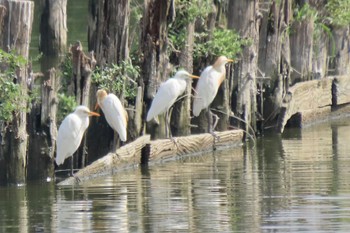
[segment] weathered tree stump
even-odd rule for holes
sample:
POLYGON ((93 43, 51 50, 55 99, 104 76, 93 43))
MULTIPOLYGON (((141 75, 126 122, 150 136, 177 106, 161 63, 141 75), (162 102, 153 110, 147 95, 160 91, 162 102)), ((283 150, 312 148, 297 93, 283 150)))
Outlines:
MULTIPOLYGON (((6 14, 3 18, 3 23, 0 27, 0 48, 7 52, 14 51, 25 58, 28 58, 34 10, 34 3, 30 1, 0 0, 0 4, 7 9, 0 12, 6 14)), ((6 181, 10 183, 22 183, 26 181, 27 163, 27 141, 28 143, 26 126, 27 122, 25 109, 24 110, 15 114, 12 122, 5 130, 3 139, 5 144, 0 149, 0 153, 4 156, 5 160, 0 160, 0 163, 6 163, 5 169, 6 177, 1 177, 1 179, 5 178, 6 181)), ((19 68, 17 72, 16 82, 21 86, 21 94, 26 97, 27 95, 28 69, 24 66, 19 68)), ((25 108, 27 105, 26 99, 20 104, 25 108)))
MULTIPOLYGON (((109 65, 114 64, 120 65, 124 61, 129 59, 129 29, 130 7, 130 0, 113 1, 109 0, 91 0, 89 3, 89 17, 88 40, 88 47, 89 51, 95 51, 97 65, 103 68, 109 65)), ((93 155, 96 159, 111 151, 115 151, 116 147, 120 144, 116 133, 109 126, 103 116, 92 120, 97 124, 91 124, 91 126, 88 130, 88 139, 90 147, 88 149, 88 153, 93 155)), ((128 129, 131 128, 135 129, 139 127, 133 124, 140 118, 139 112, 131 112, 128 124, 128 129), (134 117, 136 118, 134 122, 134 117)), ((92 86, 90 95, 95 99, 96 92, 98 88, 97 85, 92 86)), ((124 93, 114 93, 119 97, 123 105, 126 107, 126 104, 123 98, 124 93)), ((130 138, 128 135, 128 141, 130 138)))
POLYGON ((249 130, 251 128, 256 131, 256 113, 257 109, 256 98, 257 88, 256 81, 256 77, 258 69, 258 56, 259 34, 258 35, 259 16, 257 11, 258 7, 258 1, 254 0, 249 1, 243 0, 239 0, 235 1, 231 0, 229 3, 229 9, 233 9, 228 14, 228 28, 236 30, 242 38, 252 38, 252 45, 243 48, 242 58, 235 67, 234 77, 236 89, 236 102, 234 111, 239 117, 243 119, 245 123, 239 122, 246 131, 252 133, 256 133, 249 130))
POLYGON ((44 0, 43 3, 43 9, 40 22, 40 39, 39 50, 43 53, 43 57, 41 60, 42 70, 45 71, 53 67, 57 67, 64 54, 68 52, 66 51, 67 47, 67 14, 66 12, 67 0, 44 0))
MULTIPOLYGON (((171 118, 171 130, 173 136, 185 136, 191 134, 191 127, 189 127, 191 123, 191 91, 192 86, 190 83, 186 88, 184 93, 174 105, 171 118)), ((179 66, 184 69, 190 73, 194 72, 193 71, 193 54, 194 32, 194 23, 189 23, 191 24, 187 25, 186 42, 184 46, 181 51, 179 59, 179 66)))
POLYGON ((57 93, 60 86, 60 77, 54 67, 45 73, 43 78, 43 83, 41 86, 41 104, 35 105, 33 107, 29 119, 30 123, 28 127, 30 136, 29 140, 28 161, 28 179, 33 180, 43 180, 54 177, 54 165, 57 131, 56 118, 58 103, 57 93))
MULTIPOLYGON (((93 109, 95 102, 90 101, 91 80, 91 76, 94 69, 96 65, 96 61, 93 52, 87 55, 83 52, 83 48, 81 42, 77 41, 73 46, 71 46, 70 50, 72 54, 73 70, 73 75, 70 86, 72 94, 76 97, 76 101, 78 105, 83 105, 93 109)), ((86 148, 85 150, 87 144, 86 139, 86 135, 83 140, 83 144, 77 152, 79 155, 75 165, 77 167, 84 166, 86 162, 86 148)), ((95 98, 92 99, 95 100, 95 98)))
MULTIPOLYGON (((145 3, 143 18, 143 29, 141 37, 141 49, 143 53, 142 75, 143 79, 142 82, 145 91, 144 96, 145 108, 145 112, 147 112, 151 104, 153 98, 160 84, 168 78, 170 73, 168 69, 169 62, 166 51, 167 47, 167 39, 168 19, 172 19, 173 1, 153 0, 146 0, 145 3)), ((159 116, 160 124, 156 125, 153 121, 147 124, 147 130, 151 135, 152 138, 165 138, 165 129, 164 116, 159 116)))

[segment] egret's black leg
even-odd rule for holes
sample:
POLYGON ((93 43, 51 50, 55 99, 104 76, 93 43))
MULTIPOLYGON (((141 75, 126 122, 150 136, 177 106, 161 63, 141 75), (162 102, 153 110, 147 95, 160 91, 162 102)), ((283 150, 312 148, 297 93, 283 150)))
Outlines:
POLYGON ((208 119, 209 129, 209 133, 213 135, 214 138, 218 140, 219 138, 215 133, 214 131, 219 119, 219 118, 216 114, 212 113, 212 112, 209 108, 208 110, 208 119), (213 122, 213 118, 215 118, 214 124, 213 122))
POLYGON ((74 176, 73 169, 74 171, 73 167, 74 169, 74 163, 73 159, 74 157, 74 153, 71 158, 71 176, 74 176))

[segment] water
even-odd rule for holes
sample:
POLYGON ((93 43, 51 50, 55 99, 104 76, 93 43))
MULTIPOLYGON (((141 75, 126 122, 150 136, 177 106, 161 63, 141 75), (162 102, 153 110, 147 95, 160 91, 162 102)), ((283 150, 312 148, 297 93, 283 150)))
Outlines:
POLYGON ((248 145, 226 151, 220 151, 146 168, 133 170, 110 176, 97 179, 78 187, 57 187, 54 183, 38 184, 30 184, 20 187, 0 187, 0 232, 347 232, 350 228, 350 159, 349 155, 350 119, 314 126, 301 130, 287 130, 282 136, 273 134, 258 139, 256 146, 248 145))
MULTIPOLYGON (((19 187, 0 187, 0 232, 348 232, 350 228, 350 161, 349 157, 350 119, 323 124, 302 130, 287 130, 283 136, 272 134, 258 140, 256 146, 249 145, 231 150, 212 153, 147 168, 134 170, 95 180, 78 187, 58 187, 53 183, 33 183, 19 187)), ((70 44, 79 39, 86 45, 86 13, 88 0, 68 0, 68 39, 70 44)), ((38 23, 35 22, 31 47, 31 56, 35 58, 38 42, 38 23)))

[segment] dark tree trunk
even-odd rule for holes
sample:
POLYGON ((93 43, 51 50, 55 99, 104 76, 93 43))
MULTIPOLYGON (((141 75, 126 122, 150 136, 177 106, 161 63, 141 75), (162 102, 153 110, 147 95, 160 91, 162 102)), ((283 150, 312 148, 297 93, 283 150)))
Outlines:
MULTIPOLYGON (((187 87, 185 92, 175 104, 174 104, 172 116, 172 128, 171 126, 173 136, 182 136, 191 134, 191 129, 190 125, 191 121, 190 119, 191 115, 191 89, 192 85, 190 83, 187 87)), ((193 59, 194 27, 194 23, 190 23, 187 27, 187 31, 186 35, 187 35, 186 43, 182 49, 179 59, 180 66, 190 73, 194 72, 193 71, 193 59)))
MULTIPOLYGON (((89 5, 89 17, 88 40, 88 45, 89 51, 95 51, 97 64, 101 67, 104 67, 111 64, 119 64, 123 61, 129 59, 129 29, 130 7, 130 0, 112 1, 114 0, 103 0, 99 1, 95 0, 90 0, 89 5)), ((94 156, 92 160, 96 159, 115 149, 119 142, 116 134, 108 124, 103 115, 102 111, 100 111, 101 117, 91 119, 91 125, 88 130, 88 136, 87 140, 89 145, 88 154, 94 156)), ((135 129, 139 127, 135 125, 135 121, 141 113, 137 112, 132 114, 132 119, 127 123, 131 124, 131 128, 135 129)), ((90 91, 90 95, 93 100, 94 105, 96 102, 97 85, 93 85, 90 91)), ((123 99, 122 93, 113 93, 118 95, 123 104, 125 102, 123 99)))
POLYGON ((267 126, 275 124, 277 115, 281 106, 283 97, 289 84, 288 83, 290 71, 290 53, 289 34, 286 27, 290 24, 291 10, 291 1, 285 0, 278 2, 265 0, 259 4, 259 10, 262 15, 259 40, 259 57, 258 84, 260 88, 258 95, 259 99, 258 108, 259 112, 263 118, 260 127, 262 131, 266 125, 267 126))
POLYGON ((256 131, 256 112, 257 108, 256 101, 256 95, 257 91, 256 84, 256 76, 258 69, 258 52, 259 36, 258 32, 259 24, 258 5, 258 1, 254 0, 229 0, 229 9, 232 9, 228 13, 228 27, 237 31, 242 38, 252 38, 252 45, 243 48, 242 59, 238 63, 236 67, 234 79, 236 81, 237 79, 236 90, 236 103, 235 115, 243 119, 245 123, 241 122, 242 128, 251 134, 255 133, 250 130, 250 125, 256 131))
MULTIPOLYGON (((198 117, 193 118, 193 125, 196 127, 192 129, 193 134, 194 133, 201 133, 208 132, 209 126, 208 128, 208 124, 212 121, 209 122, 208 113, 207 109, 203 109, 198 117)), ((206 28, 201 30, 208 32, 208 37, 203 39, 207 40, 208 41, 212 39, 216 24, 217 14, 218 14, 217 7, 213 2, 211 5, 212 6, 211 11, 208 15, 206 24, 206 28)), ((200 67, 203 68, 199 71, 202 72, 207 66, 212 65, 216 58, 214 57, 206 57, 202 59, 200 67)), ((220 86, 216 97, 213 102, 209 107, 211 108, 215 108, 216 104, 220 98, 221 98, 223 93, 221 90, 222 86, 220 86), (216 102, 215 100, 216 98, 217 100, 216 102)), ((217 114, 217 111, 213 113, 217 114)))
POLYGON ((330 41, 329 47, 329 51, 328 53, 331 58, 330 63, 330 75, 340 75, 349 74, 350 72, 350 65, 349 67, 350 59, 350 53, 349 55, 350 47, 350 27, 348 26, 347 26, 343 28, 334 28, 333 31, 333 40, 330 41))
POLYGON ((28 179, 34 180, 38 179, 43 180, 54 175, 54 168, 55 148, 57 132, 56 117, 58 100, 57 95, 59 88, 60 79, 53 67, 58 67, 63 56, 66 52, 67 36, 67 19, 66 10, 67 0, 46 0, 42 2, 42 13, 40 23, 40 42, 39 49, 43 54, 41 61, 41 70, 45 73, 43 77, 33 77, 31 81, 33 85, 36 78, 41 78, 41 104, 34 103, 29 116, 28 132, 30 136, 28 154, 28 179))
MULTIPOLYGON (((173 1, 153 0, 146 0, 145 2, 143 18, 143 27, 141 39, 141 49, 143 53, 142 75, 143 79, 143 84, 145 88, 144 101, 146 105, 145 107, 146 113, 149 108, 153 98, 160 84, 167 79, 170 73, 168 69, 169 61, 166 52, 168 40, 167 38, 168 24, 168 19, 172 19, 173 13, 173 1)), ((165 129, 164 116, 159 116, 160 124, 158 125, 152 122, 147 125, 147 132, 151 133, 152 138, 165 138, 165 129)))
POLYGON ((88 47, 89 51, 95 51, 96 55, 97 64, 103 66, 108 63, 111 64, 113 63, 117 64, 129 57, 129 49, 128 45, 129 31, 130 0, 121 0, 117 1, 111 0, 90 0, 89 9, 90 13, 88 35, 88 47))
POLYGON ((48 178, 53 178, 54 174, 54 165, 57 131, 56 119, 58 100, 57 94, 60 83, 60 77, 54 68, 52 68, 45 73, 43 83, 41 87, 41 104, 33 105, 29 120, 28 128, 30 136, 29 140, 28 161, 28 179, 33 180, 44 180, 48 178))
POLYGON ((311 80, 312 61, 313 49, 313 40, 314 26, 314 22, 313 18, 307 17, 305 19, 299 20, 294 20, 291 26, 290 44, 291 48, 291 65, 292 69, 291 78, 291 84, 302 81, 311 80))
MULTIPOLYGON (((73 77, 71 85, 73 88, 73 94, 76 98, 77 105, 83 105, 88 107, 92 110, 95 103, 92 101, 90 101, 91 79, 92 72, 95 68, 96 62, 93 52, 87 55, 83 52, 83 48, 81 42, 78 41, 75 45, 72 46, 70 50, 71 50, 73 62, 73 77)), ((78 159, 75 160, 76 162, 75 166, 78 167, 85 166, 87 160, 86 156, 87 150, 86 136, 85 135, 82 145, 78 151, 78 159)))
MULTIPOLYGON (((0 5, 3 5, 6 9, 6 14, 2 25, 0 25, 1 29, 0 40, 0 47, 5 51, 14 51, 25 58, 28 58, 34 10, 34 3, 30 1, 22 1, 0 0, 0 5)), ((26 181, 27 161, 27 134, 26 125, 27 121, 26 116, 26 112, 24 110, 13 115, 13 120, 9 126, 5 130, 3 138, 4 145, 0 149, 0 154, 4 156, 4 160, 0 160, 0 163, 7 163, 4 167, 5 171, 5 180, 10 183, 22 183, 26 181)), ((24 66, 18 69, 16 75, 16 81, 21 87, 21 93, 23 96, 27 96, 28 68, 24 66)), ((25 99, 21 104, 24 108, 28 105, 25 99)))
POLYGON ((59 56, 66 53, 67 45, 67 14, 66 12, 67 0, 44 0, 43 9, 40 22, 40 41, 39 50, 43 53, 43 57, 41 60, 42 70, 46 72, 47 70, 57 66, 63 56, 59 56))

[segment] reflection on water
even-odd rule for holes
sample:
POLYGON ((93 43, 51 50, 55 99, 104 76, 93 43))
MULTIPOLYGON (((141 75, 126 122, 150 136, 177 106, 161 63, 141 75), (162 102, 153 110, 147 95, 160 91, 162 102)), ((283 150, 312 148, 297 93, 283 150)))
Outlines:
POLYGON ((147 168, 138 169, 98 179, 77 187, 58 187, 54 184, 29 184, 23 187, 0 187, 0 232, 335 232, 347 232, 350 228, 350 161, 349 154, 350 120, 316 126, 302 130, 288 130, 282 135, 267 135, 258 141, 255 147, 250 145, 228 151, 221 151, 147 168))

